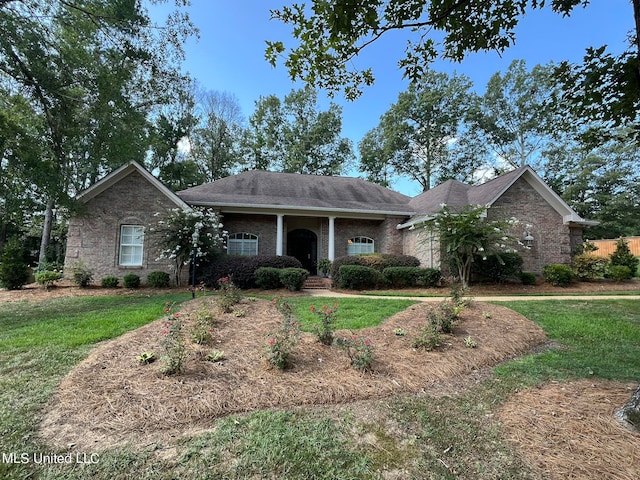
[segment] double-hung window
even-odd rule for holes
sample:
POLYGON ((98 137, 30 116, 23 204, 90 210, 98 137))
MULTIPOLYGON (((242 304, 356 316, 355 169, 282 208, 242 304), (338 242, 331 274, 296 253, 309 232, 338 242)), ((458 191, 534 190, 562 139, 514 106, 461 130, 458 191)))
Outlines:
POLYGON ((361 254, 369 254, 374 253, 374 240, 368 237, 358 236, 359 237, 354 237, 348 240, 348 245, 347 254, 350 256, 361 254))
POLYGON ((227 254, 231 255, 248 256, 258 255, 258 236, 250 233, 234 233, 229 235, 227 242, 227 254))
POLYGON ((119 265, 124 266, 142 266, 143 262, 144 232, 144 227, 137 225, 122 225, 121 228, 120 242, 119 259, 119 265))

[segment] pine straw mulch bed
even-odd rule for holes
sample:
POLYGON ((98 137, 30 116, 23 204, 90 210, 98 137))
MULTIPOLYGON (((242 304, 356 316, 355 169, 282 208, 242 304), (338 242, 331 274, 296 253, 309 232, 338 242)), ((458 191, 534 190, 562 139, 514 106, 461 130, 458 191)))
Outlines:
MULTIPOLYGON (((412 349, 412 341, 426 322, 426 311, 437 306, 429 303, 416 304, 386 320, 381 326, 360 330, 356 334, 370 338, 374 351, 373 372, 362 373, 350 367, 348 358, 341 349, 321 345, 312 334, 303 334, 293 353, 293 367, 283 372, 270 367, 263 357, 268 332, 279 326, 282 318, 270 301, 246 299, 238 306, 246 315, 240 319, 231 314, 219 314, 214 329, 214 342, 209 346, 188 345, 192 351, 182 375, 162 376, 159 362, 141 366, 135 358, 144 351, 160 352, 159 342, 163 321, 159 320, 95 348, 88 357, 65 377, 44 412, 40 433, 46 442, 59 447, 72 445, 78 449, 105 449, 126 444, 142 446, 158 443, 169 443, 176 437, 212 428, 216 418, 229 414, 267 408, 337 404, 400 394, 430 391, 437 384, 500 362, 523 353, 546 340, 542 329, 519 314, 503 307, 475 302, 463 312, 452 336, 444 336, 444 348, 430 352, 412 349), (226 360, 212 363, 203 359, 213 348, 224 351, 226 360), (470 335, 477 343, 477 348, 466 348, 463 340, 470 335), (406 330, 407 336, 398 336, 393 331, 398 328, 406 330)), ((215 309, 213 298, 202 298, 183 306, 183 317, 194 311, 203 301, 215 309)), ((343 330, 336 335, 352 335, 343 330)))
POLYGON ((543 478, 553 480, 579 479, 636 480, 640 477, 640 435, 626 430, 613 418, 613 413, 628 401, 637 385, 627 385, 602 380, 594 381, 583 380, 564 383, 553 382, 540 387, 516 393, 499 411, 497 415, 507 436, 519 453, 543 478))

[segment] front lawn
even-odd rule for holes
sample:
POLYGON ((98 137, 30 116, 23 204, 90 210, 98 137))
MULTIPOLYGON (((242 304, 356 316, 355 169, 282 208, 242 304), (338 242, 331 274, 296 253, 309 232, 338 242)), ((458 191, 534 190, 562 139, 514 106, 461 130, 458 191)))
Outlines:
MULTIPOLYGON (((37 303, 4 304, 0 316, 0 454, 0 478, 75 479, 234 479, 257 478, 308 479, 458 478, 471 479, 530 479, 554 478, 534 469, 506 438, 494 415, 512 396, 542 382, 582 378, 637 382, 640 377, 640 311, 637 301, 627 300, 582 302, 570 301, 513 302, 506 304, 542 326, 554 343, 552 348, 498 366, 495 378, 471 377, 440 391, 427 388, 423 394, 319 408, 269 409, 220 418, 210 432, 191 432, 173 444, 150 443, 129 448, 105 449, 95 445, 99 460, 98 464, 44 465, 11 463, 23 453, 52 452, 38 437, 38 424, 42 409, 63 377, 99 343, 162 317, 164 301, 187 301, 188 295, 141 297, 76 298, 37 303)), ((386 299, 340 299, 339 311, 351 317, 364 310, 364 326, 377 323, 372 312, 386 312, 386 299)), ((315 321, 308 307, 334 301, 293 296, 289 301, 304 323, 315 321)))

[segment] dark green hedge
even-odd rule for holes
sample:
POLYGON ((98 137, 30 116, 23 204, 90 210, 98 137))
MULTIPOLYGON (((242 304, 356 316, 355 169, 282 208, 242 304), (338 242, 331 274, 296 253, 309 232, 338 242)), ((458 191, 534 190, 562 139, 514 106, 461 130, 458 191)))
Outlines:
POLYGON ((259 268, 264 267, 276 268, 280 269, 285 268, 302 268, 302 264, 295 257, 287 256, 275 256, 260 255, 258 256, 224 256, 214 259, 211 263, 200 268, 197 274, 201 271, 202 273, 198 275, 199 280, 204 282, 207 287, 212 288, 217 288, 219 279, 223 277, 230 277, 236 286, 243 289, 253 288, 257 287, 256 278, 256 273, 259 268))

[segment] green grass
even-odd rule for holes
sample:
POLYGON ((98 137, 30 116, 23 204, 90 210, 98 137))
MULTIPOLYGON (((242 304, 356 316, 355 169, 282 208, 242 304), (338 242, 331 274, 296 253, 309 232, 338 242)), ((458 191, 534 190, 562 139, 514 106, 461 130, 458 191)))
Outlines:
POLYGON ((595 376, 600 378, 627 381, 637 381, 640 377, 640 301, 619 299, 615 300, 583 301, 515 302, 505 302, 501 304, 521 313, 542 326, 549 338, 559 343, 561 347, 540 354, 527 356, 499 367, 496 371, 505 374, 530 377, 537 381, 552 379, 580 378, 595 376))
MULTIPOLYGON (((257 478, 316 479, 374 479, 391 478, 472 479, 524 479, 537 478, 502 437, 500 425, 492 419, 493 412, 515 391, 549 380, 587 377, 637 381, 640 376, 640 310, 637 301, 621 299, 589 302, 561 301, 512 302, 505 304, 537 322, 561 348, 516 359, 498 367, 496 378, 471 387, 464 394, 440 397, 406 396, 330 409, 292 409, 259 411, 221 418, 210 432, 181 439, 177 446, 159 444, 91 452, 100 454, 98 465, 14 465, 0 462, 0 479, 156 479, 232 479, 257 478)), ((176 296, 87 298, 66 299, 42 303, 4 304, 0 314, 0 452, 50 452, 51 448, 40 443, 36 434, 39 414, 62 377, 100 341, 113 338, 162 316, 163 302, 187 300, 189 294, 176 296)), ((337 301, 343 329, 375 325, 414 302, 402 300, 292 297, 288 300, 308 327, 314 319, 308 308, 337 301)))
POLYGON ((338 319, 336 323, 336 329, 342 329, 355 330, 379 325, 386 319, 416 303, 414 300, 388 299, 351 298, 343 297, 339 298, 321 297, 292 297, 287 300, 293 309, 294 316, 301 322, 303 331, 312 331, 320 322, 319 316, 310 311, 311 305, 315 306, 318 311, 325 305, 333 309, 337 303, 338 319))

